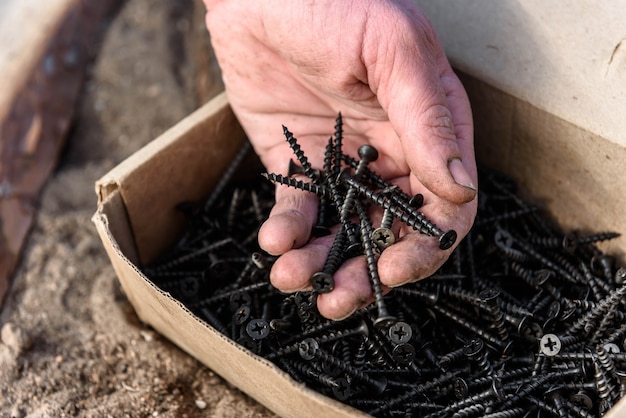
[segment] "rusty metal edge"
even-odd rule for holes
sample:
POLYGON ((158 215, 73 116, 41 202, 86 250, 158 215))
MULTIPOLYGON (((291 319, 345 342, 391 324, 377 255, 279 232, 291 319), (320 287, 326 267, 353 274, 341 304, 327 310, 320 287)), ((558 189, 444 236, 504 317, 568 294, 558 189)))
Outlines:
POLYGON ((59 22, 34 67, 30 69, 22 93, 15 98, 5 120, 0 121, 0 212, 0 311, 10 288, 11 278, 17 265, 22 247, 32 223, 41 189, 57 163, 75 112, 75 108, 87 71, 88 64, 95 58, 109 19, 118 11, 124 0, 81 0, 74 3, 59 22))

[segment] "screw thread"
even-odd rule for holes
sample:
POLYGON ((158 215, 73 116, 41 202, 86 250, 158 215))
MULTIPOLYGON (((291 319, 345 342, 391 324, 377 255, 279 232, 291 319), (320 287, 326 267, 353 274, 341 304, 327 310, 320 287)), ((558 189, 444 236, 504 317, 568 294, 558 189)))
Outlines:
POLYGON ((315 194, 318 196, 323 197, 330 198, 330 194, 327 188, 323 186, 317 185, 313 183, 308 183, 301 180, 296 180, 292 178, 286 177, 280 174, 272 173, 262 173, 262 176, 266 179, 275 183, 279 183, 284 185, 315 194))
POLYGON ((293 134, 283 125, 283 133, 288 143, 294 154, 300 163, 305 174, 314 184, 319 185, 320 183, 319 177, 318 177, 301 148, 293 134))

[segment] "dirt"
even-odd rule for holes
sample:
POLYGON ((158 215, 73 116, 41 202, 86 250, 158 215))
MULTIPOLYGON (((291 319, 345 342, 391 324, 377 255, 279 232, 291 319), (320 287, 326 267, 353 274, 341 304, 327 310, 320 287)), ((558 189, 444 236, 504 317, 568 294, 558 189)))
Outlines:
POLYGON ((75 125, 60 165, 43 192, 36 220, 0 316, 0 417, 156 417, 269 417, 273 414, 139 321, 123 293, 90 219, 96 208, 94 182, 113 167, 192 111, 205 99, 219 89, 219 82, 206 78, 214 72, 214 65, 197 60, 198 40, 206 38, 201 15, 193 0, 129 0, 111 23, 102 44, 100 53, 89 74, 77 113, 75 125))

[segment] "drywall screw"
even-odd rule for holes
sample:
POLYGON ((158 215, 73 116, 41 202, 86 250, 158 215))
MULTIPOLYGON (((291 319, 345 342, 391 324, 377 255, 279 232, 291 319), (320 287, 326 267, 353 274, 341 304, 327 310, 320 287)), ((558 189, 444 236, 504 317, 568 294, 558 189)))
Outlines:
POLYGON ((250 317, 251 311, 250 306, 244 305, 236 309, 232 316, 231 321, 231 337, 234 341, 240 333, 240 326, 247 322, 250 317))
POLYGON ((456 399, 459 400, 466 398, 469 392, 469 387, 467 383, 463 378, 458 377, 453 380, 453 392, 454 394, 456 399))
POLYGON ((252 298, 247 291, 233 291, 233 292, 228 299, 229 301, 229 307, 231 311, 235 311, 243 306, 250 306, 252 302, 252 298))
POLYGON ((332 276, 337 270, 344 259, 343 255, 346 239, 346 231, 342 227, 337 233, 332 244, 324 266, 322 271, 314 273, 311 279, 314 291, 318 293, 328 293, 334 289, 334 280, 332 276))
POLYGON ((343 151, 342 152, 343 132, 343 124, 341 112, 339 112, 335 120, 335 131, 333 136, 334 144, 334 154, 332 168, 332 177, 335 178, 338 176, 341 170, 341 166, 343 151))
POLYGON ((402 321, 398 321, 390 326, 388 330, 388 336, 392 343, 397 344, 407 343, 412 339, 413 333, 411 326, 407 323, 402 321))
POLYGON ((184 254, 165 261, 159 264, 155 269, 156 274, 162 271, 177 267, 185 263, 187 263, 199 257, 206 256, 211 252, 220 248, 224 247, 229 244, 233 244, 232 238, 228 237, 227 238, 220 240, 184 254))
POLYGON ((246 331, 249 337, 253 338, 255 340, 261 340, 267 337, 270 333, 270 327, 268 323, 265 319, 255 318, 248 323, 246 327, 246 331))
POLYGON ((373 242, 380 251, 382 251, 395 243, 395 234, 390 228, 380 227, 373 230, 371 238, 373 242))
MULTIPOLYGON (((564 407, 567 412, 574 413, 577 417, 582 418, 591 418, 592 416, 582 407, 572 402, 568 399, 561 397, 561 401, 564 407)), ((569 413, 568 417, 572 415, 569 413)))
POLYGON ((580 341, 580 337, 568 335, 562 336, 557 336, 557 335, 548 333, 543 335, 540 341, 540 349, 541 353, 547 356, 553 356, 558 355, 563 348, 569 347, 573 344, 580 341))
POLYGON ((570 326, 567 330, 568 334, 574 334, 583 331, 587 334, 591 332, 597 318, 604 314, 623 299, 626 294, 626 284, 618 288, 611 294, 599 301, 595 308, 589 311, 577 321, 570 326))
POLYGON ((221 321, 208 309, 202 308, 200 312, 202 316, 206 321, 209 325, 219 332, 225 335, 228 335, 227 329, 221 321))
POLYGON ((416 354, 415 349, 411 344, 407 343, 398 343, 392 350, 391 356, 395 363, 400 366, 407 366, 413 363, 416 354))
POLYGON ((455 377, 454 373, 447 372, 428 381, 417 385, 412 389, 394 398, 388 399, 383 404, 368 412, 373 416, 378 416, 387 411, 397 407, 400 407, 413 398, 419 395, 427 392, 435 388, 441 388, 455 377))
POLYGON ((359 370, 324 351, 320 348, 319 344, 315 339, 307 338, 300 343, 299 353, 304 360, 310 360, 317 359, 340 369, 345 373, 363 383, 374 390, 376 394, 381 394, 386 389, 387 385, 386 379, 379 378, 378 380, 372 378, 360 370, 359 370))
POLYGON ((304 173, 314 184, 319 185, 320 183, 319 177, 312 168, 308 160, 297 141, 292 132, 291 132, 283 125, 282 127, 285 138, 293 152, 296 157, 301 165, 304 173))
POLYGON ((380 279, 378 275, 378 271, 376 259, 373 248, 373 244, 371 240, 371 225, 366 213, 359 202, 355 202, 355 206, 357 210, 361 223, 361 234, 362 244, 367 264, 370 281, 374 295, 376 305, 378 312, 378 316, 373 322, 375 326, 380 328, 389 326, 396 322, 397 318, 391 315, 388 311, 383 297, 380 279))
POLYGON ((596 383, 599 402, 599 411, 603 416, 609 409, 613 407, 613 401, 617 396, 616 388, 610 380, 606 372, 602 367, 598 359, 594 356, 592 359, 595 369, 594 378, 596 383))
POLYGON ((340 175, 341 180, 346 183, 365 197, 385 209, 389 209, 393 213, 395 217, 414 229, 424 234, 434 236, 439 239, 439 248, 444 250, 450 248, 456 241, 457 235, 454 230, 449 230, 445 232, 441 230, 435 225, 424 217, 424 215, 415 211, 409 214, 402 211, 390 201, 383 196, 372 191, 363 186, 347 175, 340 175))
POLYGON ((380 228, 389 229, 391 229, 393 222, 393 218, 394 220, 393 214, 389 209, 385 209, 382 216, 380 228))
POLYGON ((537 398, 533 396, 529 396, 524 399, 528 400, 531 403, 535 405, 541 410, 546 412, 552 416, 560 416, 559 413, 556 408, 537 398))
POLYGON ((435 310, 469 331, 474 333, 480 337, 504 352, 505 347, 502 341, 485 330, 479 327, 457 314, 439 305, 434 305, 433 308, 435 310))
MULTIPOLYGON (((503 256, 513 261, 521 262, 525 262, 528 258, 526 254, 519 250, 513 248, 514 243, 513 236, 506 230, 498 228, 495 233, 493 242, 499 250, 503 256)), ((527 276, 522 276, 520 277, 524 278, 527 276)))
POLYGON ((476 220, 475 225, 479 227, 486 225, 491 225, 499 223, 502 221, 514 219, 518 218, 533 212, 537 211, 538 207, 529 207, 515 210, 487 217, 478 217, 476 220))
POLYGON ((591 266, 594 271, 602 275, 609 282, 613 277, 613 267, 615 260, 613 256, 605 254, 596 254, 591 260, 591 266))
POLYGON ((241 293, 248 292, 253 292, 266 288, 264 289, 272 290, 271 284, 264 282, 257 282, 243 287, 241 287, 238 289, 221 293, 216 294, 213 296, 202 300, 197 302, 190 303, 188 306, 191 307, 200 307, 209 305, 224 301, 231 298, 231 297, 235 298, 244 297, 241 293))
MULTIPOLYGON (((358 153, 361 159, 360 159, 354 171, 352 178, 355 182, 360 182, 368 164, 378 159, 378 152, 375 147, 366 144, 359 146, 358 153)), ((355 189, 349 186, 347 194, 344 200, 343 205, 340 210, 340 218, 348 218, 351 212, 356 193, 355 189)), ((347 175, 347 169, 342 172, 347 175)))
POLYGON ((296 375, 299 373, 303 375, 311 378, 324 386, 331 388, 339 388, 340 386, 336 379, 330 376, 325 374, 305 363, 292 361, 282 358, 278 361, 282 366, 290 370, 296 372, 290 374, 296 375))
POLYGON ((394 219, 393 214, 389 209, 384 209, 380 226, 373 231, 372 236, 372 240, 381 251, 395 243, 395 235, 391 228, 394 219))
POLYGON ((546 268, 552 270, 556 272, 563 278, 567 280, 572 283, 578 283, 579 281, 576 277, 572 276, 572 274, 553 261, 546 257, 541 253, 535 250, 531 245, 520 239, 513 237, 515 244, 521 247, 525 254, 534 259, 540 263, 546 268))
POLYGON ((243 197, 243 193, 241 188, 235 188, 231 197, 230 205, 229 206, 226 225, 228 231, 233 231, 236 221, 238 214, 239 205, 241 202, 243 197))
POLYGON ((331 194, 327 187, 310 183, 284 176, 280 174, 272 173, 262 173, 261 175, 266 179, 275 183, 283 184, 284 185, 315 194, 320 197, 329 198, 331 197, 331 194))
POLYGON ((468 407, 476 405, 483 405, 484 402, 488 400, 499 400, 504 398, 504 394, 495 382, 489 389, 474 395, 469 396, 461 400, 455 402, 449 405, 442 410, 430 415, 431 418, 442 417, 462 410, 468 407))
POLYGON ((500 309, 497 302, 501 294, 500 290, 493 288, 489 288, 481 291, 478 295, 482 303, 487 306, 487 310, 491 316, 492 322, 492 327, 496 332, 499 338, 504 342, 510 341, 509 333, 505 326, 504 315, 500 309))
MULTIPOLYGON (((584 390, 580 390, 570 396, 569 401, 573 404, 580 407, 586 411, 590 411, 593 407, 593 401, 590 395, 584 390)), ((595 384, 593 384, 593 388, 595 391, 595 384)))
POLYGON ((444 355, 440 357, 437 363, 437 366, 444 371, 449 371, 451 364, 452 364, 459 360, 465 355, 466 348, 467 347, 463 346, 444 355))
MULTIPOLYGON (((478 404, 469 405, 456 411, 451 417, 458 418, 468 418, 480 416, 484 415, 486 408, 483 404, 477 403, 478 404)), ((437 411, 435 414, 438 414, 437 411)), ((429 416, 433 416, 432 414, 429 416)), ((436 415, 434 416, 440 416, 436 415)))

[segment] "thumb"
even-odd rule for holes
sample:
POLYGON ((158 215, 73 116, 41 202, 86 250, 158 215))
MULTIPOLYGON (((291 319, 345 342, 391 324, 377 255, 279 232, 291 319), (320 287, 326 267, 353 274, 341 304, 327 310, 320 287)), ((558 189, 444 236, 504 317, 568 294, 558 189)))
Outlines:
POLYGON ((462 85, 452 70, 434 31, 419 11, 415 9, 413 18, 409 15, 386 42, 379 42, 369 68, 370 84, 375 90, 380 104, 386 111, 390 121, 400 139, 403 152, 410 171, 423 185, 440 198, 459 204, 473 200, 476 194, 477 179, 473 145, 473 126, 470 104, 462 85))

